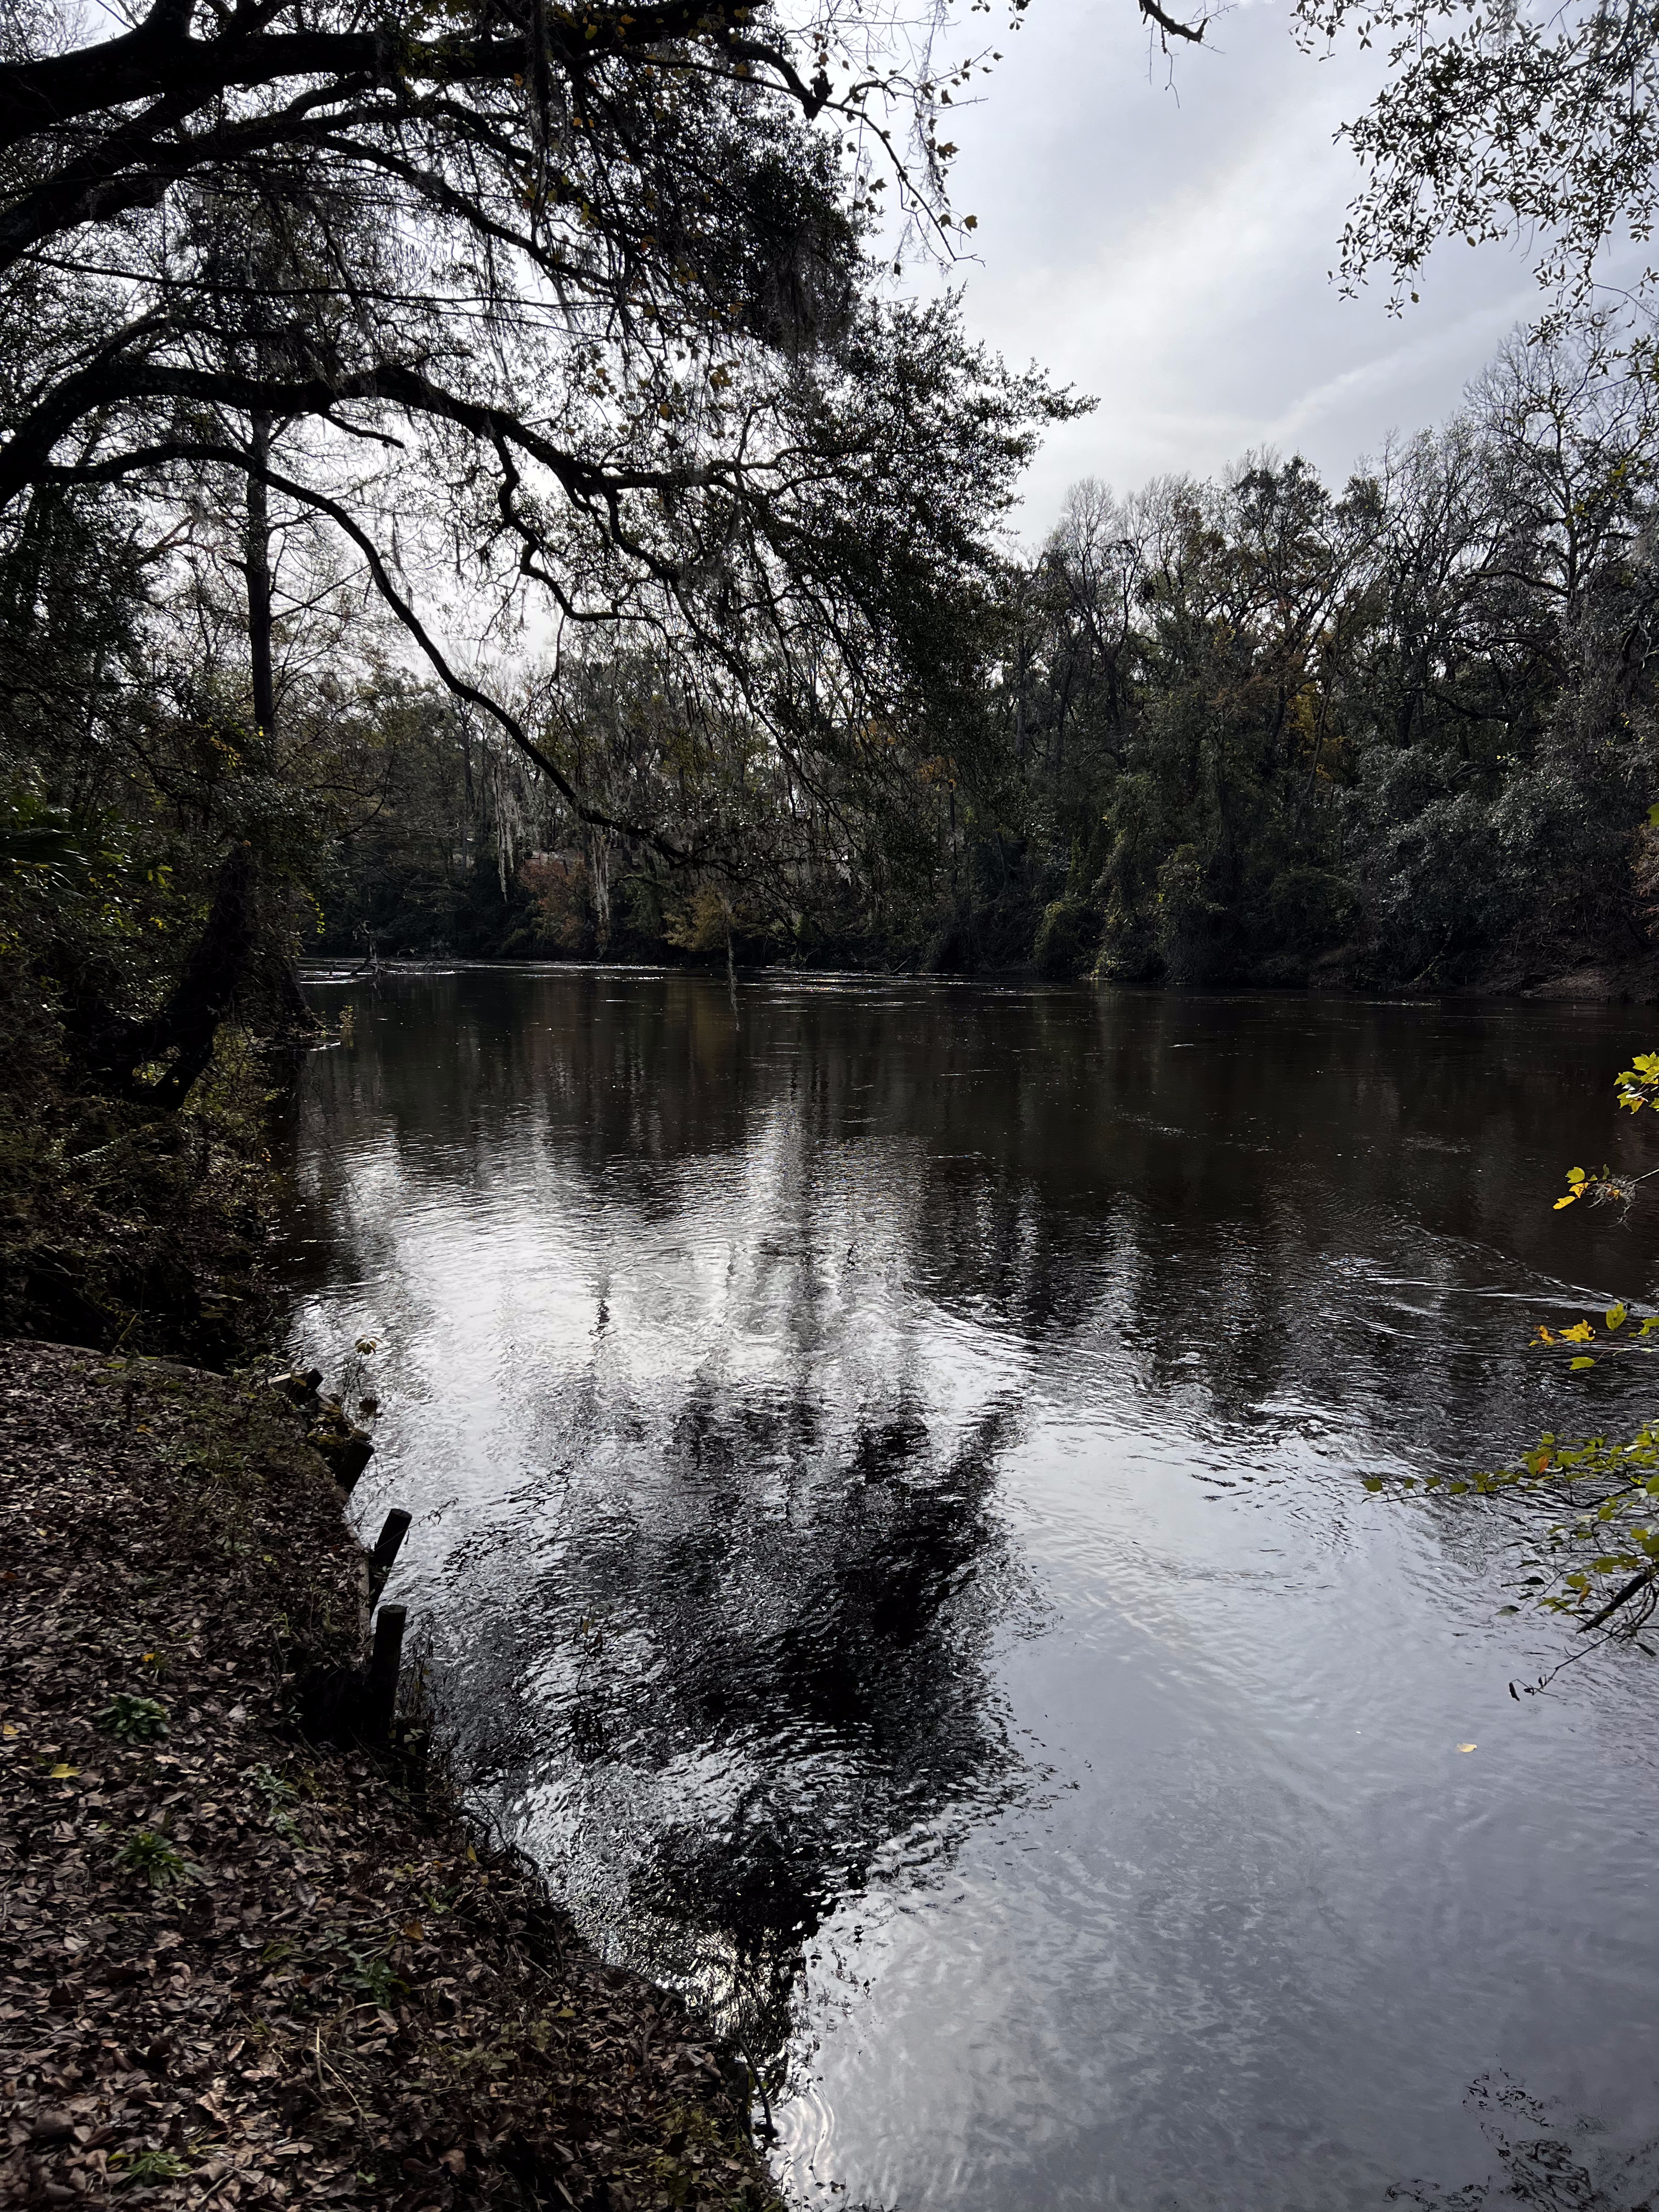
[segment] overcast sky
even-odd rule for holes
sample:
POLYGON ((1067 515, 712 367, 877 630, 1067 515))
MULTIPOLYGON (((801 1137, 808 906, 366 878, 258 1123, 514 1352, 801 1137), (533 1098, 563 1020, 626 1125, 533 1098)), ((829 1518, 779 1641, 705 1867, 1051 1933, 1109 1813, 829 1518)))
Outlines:
POLYGON ((1176 55, 1173 92, 1162 58, 1152 62, 1133 0, 1033 0, 1020 31, 994 38, 1005 54, 975 107, 956 111, 955 205, 978 216, 979 264, 963 268, 969 325, 1016 365, 1032 360, 1100 399, 1096 414, 1054 432, 1029 478, 1024 531, 1039 538, 1053 520, 1067 483, 1087 473, 1127 490, 1162 471, 1212 471, 1255 445, 1302 451, 1337 482, 1392 428, 1413 430, 1446 414, 1508 330, 1538 302, 1525 258, 1505 248, 1443 248, 1403 320, 1385 314, 1386 283, 1345 301, 1328 278, 1357 173, 1351 155, 1331 143, 1336 123, 1364 105, 1372 64, 1356 53, 1316 61, 1296 49, 1285 6, 1255 0, 1213 25, 1205 48, 1176 55))

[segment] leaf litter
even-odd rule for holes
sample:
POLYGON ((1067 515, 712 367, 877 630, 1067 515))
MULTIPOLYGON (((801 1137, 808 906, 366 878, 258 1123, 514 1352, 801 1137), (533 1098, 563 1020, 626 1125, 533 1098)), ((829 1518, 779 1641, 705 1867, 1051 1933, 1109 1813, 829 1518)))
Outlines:
POLYGON ((602 1961, 582 1944, 527 1861, 484 1843, 436 1779, 302 1729, 307 1686, 362 1666, 368 1616, 364 1556, 343 1522, 339 1492, 283 1402, 263 1382, 34 1342, 5 1346, 0 1504, 0 2203, 48 2207, 294 2206, 347 2203, 420 2212, 469 2205, 778 2212, 776 2197, 749 2132, 746 2094, 710 2038, 675 1996, 602 1961))

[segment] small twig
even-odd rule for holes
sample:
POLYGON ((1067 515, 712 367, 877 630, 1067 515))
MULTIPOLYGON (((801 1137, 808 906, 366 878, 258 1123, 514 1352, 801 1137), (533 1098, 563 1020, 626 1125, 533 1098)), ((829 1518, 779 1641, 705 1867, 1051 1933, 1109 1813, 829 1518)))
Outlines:
MULTIPOLYGON (((1571 1653, 1544 1675, 1534 1684, 1523 1686, 1523 1693, 1527 1695, 1539 1694, 1547 1688, 1565 1668, 1602 1649, 1613 1640, 1612 1632, 1604 1633, 1596 1643, 1587 1644, 1571 1653)), ((1509 1685, 1510 1694, 1518 1701, 1521 1692, 1517 1692, 1515 1683, 1512 1680, 1509 1685)))
POLYGON ((739 2033, 733 2029, 733 2036, 742 2053, 751 2082, 759 2094, 763 2106, 766 2138, 769 2142, 775 2140, 776 2131, 773 2123, 769 2095, 763 2078, 755 2065, 748 2047, 739 2033))
POLYGON ((227 2181, 239 2177, 239 2169, 233 2164, 228 2164, 226 2172, 219 2176, 210 2186, 198 2201, 198 2212, 209 2203, 227 2181))
POLYGON ((1631 1578, 1596 1614, 1581 1625, 1579 1633, 1589 1632, 1597 1628, 1643 1588, 1653 1581, 1659 1565, 1650 1565, 1631 1578))
MULTIPOLYGON (((324 2078, 325 2070, 331 2075, 347 2096, 362 2118, 367 2120, 368 2116, 365 2108, 357 2099, 348 2081, 338 2070, 323 2059, 320 2046, 320 2023, 314 2031, 313 2049, 317 2066, 319 2094, 326 2098, 327 2092, 324 2078)), ((358 2006, 355 2010, 365 2008, 358 2006)))

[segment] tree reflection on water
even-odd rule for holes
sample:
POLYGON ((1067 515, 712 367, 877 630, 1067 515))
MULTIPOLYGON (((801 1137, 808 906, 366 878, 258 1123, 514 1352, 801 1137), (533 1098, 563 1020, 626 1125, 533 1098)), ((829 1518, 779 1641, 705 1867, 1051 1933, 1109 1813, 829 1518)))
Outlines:
POLYGON ((620 1494, 600 1469, 568 1468, 514 1501, 521 1528, 544 1530, 538 1567, 503 1596, 507 1547, 477 1547, 450 1567, 457 1604, 478 1614, 458 1719, 463 1770, 550 1858, 618 1949, 678 1970, 722 2010, 738 2004, 750 2047, 774 2049, 788 2032, 788 2000, 805 1945, 898 1837, 942 1852, 955 1826, 1006 1799, 1022 1769, 986 1664, 994 1633, 1030 1604, 994 1504, 998 1457, 1015 1419, 1010 1404, 994 1405, 942 1449, 914 1408, 865 1414, 843 1435, 801 1394, 723 1400, 705 1387, 677 1409, 658 1468, 620 1494))
MULTIPOLYGON (((1580 1310, 1585 1248, 1549 1209, 1579 1123, 1569 1054, 1583 1065, 1584 1157, 1607 1145, 1604 1074, 1628 1053, 1613 1014, 1167 997, 767 985, 732 1015, 720 986, 695 976, 477 975, 408 978, 359 1013, 356 1046, 317 1061, 303 1110, 293 1237, 309 1352, 323 1364, 360 1333, 381 1341, 382 1449, 363 1493, 416 1515, 397 1593, 429 1627, 462 1776, 611 1955, 697 1991, 762 2064, 804 2044, 800 1968, 837 1954, 850 1981, 864 1905, 965 1875, 981 1841, 1032 1854, 1000 1894, 1030 1909, 997 1935, 1055 2006, 1085 1928, 1095 1972, 1055 2077, 1048 2013, 1015 2053, 1086 2175, 1120 2150, 1088 2099, 1140 2094, 1144 2139, 1213 2135, 1206 2171, 1233 2179, 1241 2150, 1270 2163, 1249 2100, 1163 2099, 1148 2050, 1199 2064, 1159 1994, 1184 1974, 1194 2016, 1250 2020, 1261 1989, 1339 1981, 1346 1959, 1395 1956, 1369 1915, 1393 1878, 1364 1817, 1323 1875, 1358 1936, 1326 1957, 1296 1913, 1269 1911, 1310 1829, 1371 1802, 1366 1766, 1310 1815, 1282 1775, 1273 1729, 1333 1680, 1369 1698, 1376 1670, 1335 1561, 1361 1547, 1362 1465, 1495 1459, 1555 1418, 1522 1346, 1541 1291, 1580 1310), (1008 1702, 1012 1648, 1063 1601, 1075 1620, 1126 1617, 1164 1671, 1100 1673, 1128 1690, 1115 1756, 1152 1782, 1140 1797, 1094 1769, 1072 1807, 1071 1860, 1048 1866, 1031 1806, 1054 1780, 1008 1702), (1036 1437, 1054 1514, 1036 1553, 1026 1480, 1036 1437), (1214 1811, 1220 1771, 1254 1808, 1254 1835, 1214 1811), (1295 1613, 1277 1601, 1322 1580, 1337 1595, 1295 1613), (1235 1667, 1250 1695, 1206 1702, 1235 1667)), ((1261 2027, 1280 2103, 1305 2097, 1316 2131, 1347 2096, 1348 2043, 1323 2031, 1291 2070, 1261 2027)), ((1036 1711, 1058 1764, 1093 1726, 1088 1683, 1054 1682, 1036 1711)), ((1424 1509, 1429 1571, 1493 1540, 1424 1509)), ((1652 1233, 1621 1243, 1613 1291, 1638 1297, 1654 1267, 1652 1233)), ((951 1922, 963 2012, 983 1929, 951 1922)), ((1508 2161, 1537 2202, 1549 2157, 1542 2148, 1508 2161)), ((1369 1710, 1341 1756, 1376 1757, 1369 1710)))

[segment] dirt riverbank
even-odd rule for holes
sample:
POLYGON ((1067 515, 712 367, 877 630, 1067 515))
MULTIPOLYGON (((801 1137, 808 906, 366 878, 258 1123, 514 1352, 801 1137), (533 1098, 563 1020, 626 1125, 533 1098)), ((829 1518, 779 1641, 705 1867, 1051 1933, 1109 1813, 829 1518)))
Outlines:
POLYGON ((307 1683, 362 1665, 369 1612, 363 1555, 343 1522, 340 1493, 287 1407, 264 1383, 35 1342, 0 1345, 0 1596, 8 1620, 0 1650, 0 2116, 8 2128, 0 2201, 27 2206, 254 2206, 343 2202, 418 2212, 473 2204, 760 2210, 776 2203, 720 2058, 676 2000, 587 1952, 525 1865, 488 1850, 445 1796, 362 1749, 306 1735, 307 1683))

